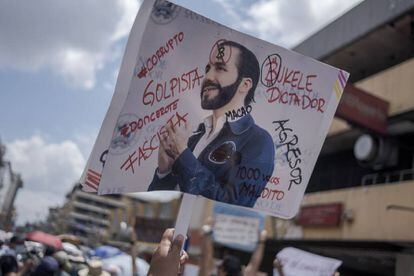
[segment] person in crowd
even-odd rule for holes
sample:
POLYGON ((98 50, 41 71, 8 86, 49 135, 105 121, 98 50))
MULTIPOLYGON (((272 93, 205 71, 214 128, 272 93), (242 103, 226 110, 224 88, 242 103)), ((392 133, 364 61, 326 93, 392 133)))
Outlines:
POLYGON ((11 255, 5 254, 7 255, 2 255, 0 258, 0 267, 1 275, 4 276, 13 276, 18 275, 18 264, 16 259, 17 258, 12 255, 11 255))
POLYGON ((56 259, 50 255, 45 255, 45 257, 44 257, 31 275, 32 276, 55 276, 59 271, 59 265, 56 259))
POLYGON ((184 238, 182 235, 178 235, 175 239, 173 239, 174 233, 174 229, 170 228, 165 231, 159 244, 157 248, 152 257, 149 270, 148 275, 153 276, 175 276, 182 273, 184 265, 188 258, 188 254, 186 252, 181 250, 184 242, 184 238))
POLYGON ((57 261, 59 265, 59 276, 70 276, 72 272, 72 265, 70 264, 68 254, 64 251, 59 251, 55 253, 54 252, 53 256, 57 261))
POLYGON ((131 247, 130 251, 132 268, 132 276, 138 276, 138 270, 136 262, 136 260, 138 253, 138 247, 136 241, 136 234, 133 228, 131 228, 129 229, 130 235, 130 239, 131 247))
POLYGON ((273 262, 274 271, 273 275, 276 276, 285 276, 284 272, 283 271, 283 266, 279 259, 276 256, 273 262))
POLYGON ((2 251, 2 254, 0 258, 0 275, 5 276, 14 276, 27 275, 34 266, 34 262, 30 258, 24 261, 25 262, 20 262, 17 260, 17 252, 22 253, 22 249, 18 247, 21 243, 21 240, 16 239, 12 239, 8 244, 12 247, 7 247, 6 250, 2 251))
POLYGON ((200 276, 206 276, 210 275, 214 266, 213 253, 213 242, 212 238, 213 230, 213 221, 212 217, 208 217, 205 224, 202 226, 201 231, 202 239, 201 258, 199 266, 200 266, 199 275, 200 276))
POLYGON ((68 255, 68 257, 72 267, 72 276, 77 276, 78 274, 77 272, 83 269, 87 268, 86 260, 84 256, 82 255, 75 255, 77 256, 72 255, 68 255))
POLYGON ((5 249, 5 254, 10 255, 17 257, 17 255, 22 253, 25 251, 24 246, 24 239, 21 237, 17 235, 15 235, 11 237, 8 243, 8 246, 6 250, 5 249))
POLYGON ((242 274, 242 265, 238 257, 229 254, 224 256, 222 260, 218 263, 217 268, 217 275, 220 276, 241 276, 242 274))
POLYGON ((268 231, 264 230, 260 232, 258 243, 255 250, 252 255, 248 264, 244 271, 244 275, 247 276, 253 276, 257 274, 259 272, 259 268, 263 258, 265 246, 265 244, 267 237, 267 232, 268 231))
POLYGON ((79 271, 78 274, 80 276, 110 276, 110 273, 104 270, 102 261, 95 259, 88 261, 88 267, 79 271))
POLYGON ((0 240, 0 256, 5 255, 6 253, 9 249, 9 248, 5 240, 0 240))

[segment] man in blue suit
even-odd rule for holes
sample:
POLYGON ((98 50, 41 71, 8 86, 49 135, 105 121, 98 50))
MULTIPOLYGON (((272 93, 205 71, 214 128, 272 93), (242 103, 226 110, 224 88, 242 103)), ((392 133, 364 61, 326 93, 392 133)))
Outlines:
POLYGON ((258 61, 254 54, 244 46, 232 41, 221 41, 213 49, 209 62, 206 67, 201 92, 201 108, 212 111, 212 115, 208 117, 199 126, 197 130, 189 139, 182 128, 166 125, 166 132, 161 138, 158 159, 158 166, 148 190, 173 190, 178 188, 184 192, 203 196, 217 201, 249 207, 253 207, 266 185, 268 177, 272 175, 274 168, 274 157, 275 153, 272 139, 267 131, 256 125, 250 113, 251 108, 250 104, 254 99, 254 94, 260 74, 258 61))

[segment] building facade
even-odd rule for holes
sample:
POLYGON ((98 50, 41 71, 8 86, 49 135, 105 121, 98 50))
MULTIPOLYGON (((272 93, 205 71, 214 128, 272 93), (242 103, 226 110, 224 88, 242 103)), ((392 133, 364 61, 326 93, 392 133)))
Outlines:
MULTIPOLYGON (((67 199, 63 207, 50 210, 48 220, 54 232, 58 234, 65 233, 73 234, 79 237, 85 244, 93 245, 104 243, 120 246, 128 246, 130 236, 129 229, 148 229, 152 234, 161 232, 161 224, 173 222, 177 215, 180 199, 178 195, 163 196, 161 200, 157 200, 152 197, 137 194, 109 195, 101 196, 91 193, 83 192, 79 186, 75 186, 71 192, 67 194, 67 199), (146 227, 139 226, 144 223, 146 227)), ((140 231, 137 240, 151 243, 160 238, 159 236, 153 237, 140 231)))
POLYGON ((294 50, 350 72, 350 79, 312 175, 298 216, 293 221, 273 220, 274 235, 273 247, 294 246, 313 252, 342 260, 341 275, 414 275, 414 167, 414 1, 366 0, 298 45, 294 50), (341 105, 353 108, 352 115, 341 109, 341 105))

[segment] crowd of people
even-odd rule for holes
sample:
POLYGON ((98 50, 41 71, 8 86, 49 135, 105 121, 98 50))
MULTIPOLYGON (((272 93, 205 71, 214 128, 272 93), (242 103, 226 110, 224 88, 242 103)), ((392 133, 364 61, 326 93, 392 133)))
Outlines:
MULTIPOLYGON (((213 255, 213 250, 212 229, 210 224, 205 224, 202 229, 202 240, 201 257, 199 261, 199 276, 208 276, 212 275, 223 276, 253 276, 262 274, 267 275, 258 271, 263 258, 267 233, 265 230, 261 231, 256 248, 251 256, 249 263, 244 267, 237 256, 227 254, 220 260, 214 260, 213 255)), ((164 234, 160 243, 152 258, 148 275, 156 276, 161 275, 178 275, 182 274, 186 260, 188 259, 188 254, 181 250, 184 241, 184 237, 179 235, 173 240, 174 229, 167 229, 164 234)), ((277 276, 285 276, 282 263, 275 257, 274 266, 275 272, 277 276)))
POLYGON ((128 252, 124 252, 117 248, 108 246, 103 246, 92 249, 86 246, 83 246, 77 241, 73 243, 67 242, 63 242, 61 247, 59 248, 46 244, 29 240, 25 237, 16 234, 8 238, 3 237, 0 241, 0 276, 50 276, 100 276, 141 275, 147 275, 149 266, 147 262, 137 256, 138 252, 136 243, 133 244, 128 252), (125 259, 127 259, 127 264, 125 269, 125 259), (103 255, 103 249, 107 252, 103 255))
MULTIPOLYGON (((149 275, 154 276, 185 275, 185 266, 189 258, 187 252, 182 249, 186 238, 180 235, 174 238, 174 229, 166 229, 154 252, 148 256, 140 255, 139 244, 136 239, 135 233, 131 231, 130 241, 131 245, 127 253, 113 247, 105 246, 93 249, 74 243, 65 242, 63 248, 58 249, 52 246, 27 240, 19 235, 14 235, 8 239, 0 240, 0 276, 14 276, 19 275, 40 276, 113 276, 130 275, 134 276, 149 275), (127 259, 127 267, 121 265, 119 259, 127 259), (109 262, 106 260, 114 260, 115 255, 119 262, 109 262), (104 248, 106 253, 102 254, 104 248), (107 250, 112 247, 112 251, 107 250)), ((229 254, 223 256, 220 260, 214 259, 213 254, 214 250, 212 232, 213 234, 213 222, 211 218, 200 230, 202 239, 201 244, 201 254, 197 264, 192 263, 198 267, 198 276, 204 276, 215 275, 240 276, 267 275, 259 270, 264 255, 265 243, 268 233, 264 230, 259 233, 257 245, 247 265, 243 266, 239 258, 229 254)), ((273 274, 279 276, 285 276, 282 263, 276 257, 273 263, 273 274)))

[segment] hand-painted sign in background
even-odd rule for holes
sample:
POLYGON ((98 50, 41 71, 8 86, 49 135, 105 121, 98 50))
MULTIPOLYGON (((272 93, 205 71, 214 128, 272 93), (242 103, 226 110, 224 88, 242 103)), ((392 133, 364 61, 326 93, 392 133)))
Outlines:
POLYGON ((241 250, 252 252, 256 248, 260 231, 264 229, 264 215, 244 208, 233 208, 229 205, 218 203, 216 203, 214 207, 214 241, 222 245, 241 250))
POLYGON ((332 276, 336 271, 342 263, 342 261, 335 259, 322 256, 311 253, 296 248, 288 247, 282 250, 277 254, 277 258, 282 265, 283 269, 284 276, 294 276, 298 275, 305 276, 332 276))
POLYGON ((254 208, 273 215, 288 218, 296 214, 318 155, 339 101, 348 76, 345 72, 280 47, 235 31, 169 2, 145 0, 142 6, 130 36, 113 99, 81 182, 86 189, 102 194, 151 191, 156 190, 177 190, 206 197, 217 201, 254 208))

